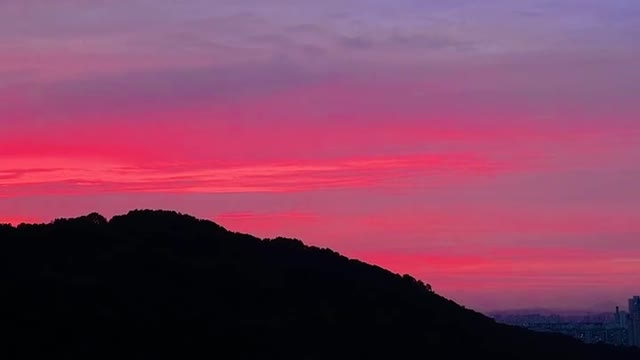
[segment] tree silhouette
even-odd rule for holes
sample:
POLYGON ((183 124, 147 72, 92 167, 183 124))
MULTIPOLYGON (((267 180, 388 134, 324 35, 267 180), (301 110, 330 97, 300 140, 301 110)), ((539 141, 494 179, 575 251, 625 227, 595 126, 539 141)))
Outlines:
POLYGON ((65 358, 130 357, 138 358, 177 357, 211 357, 238 359, 369 359, 474 358, 535 359, 558 356, 569 359, 639 359, 637 351, 606 346, 590 346, 564 336, 539 333, 499 324, 481 314, 465 309, 433 292, 431 286, 408 275, 400 275, 343 256, 331 250, 305 246, 300 240, 281 238, 261 240, 249 235, 230 232, 216 224, 173 212, 133 211, 109 220, 96 213, 74 219, 59 219, 49 224, 10 226, 0 226, 0 326, 6 335, 0 341, 3 358, 28 358, 48 356, 65 358))

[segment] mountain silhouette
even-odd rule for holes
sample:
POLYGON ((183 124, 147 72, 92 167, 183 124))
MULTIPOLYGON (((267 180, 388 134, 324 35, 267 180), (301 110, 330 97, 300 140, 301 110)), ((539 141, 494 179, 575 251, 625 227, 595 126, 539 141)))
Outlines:
POLYGON ((160 357, 242 359, 405 359, 450 358, 541 359, 545 357, 572 359, 639 359, 637 350, 599 345, 588 345, 561 335, 537 333, 497 323, 481 314, 464 308, 434 293, 429 286, 407 275, 400 275, 342 256, 332 250, 306 246, 299 240, 280 238, 262 240, 249 235, 231 232, 212 222, 173 212, 143 210, 108 219, 98 214, 37 225, 0 226, 0 327, 4 330, 0 342, 4 359, 50 356, 65 358, 111 358, 118 357, 148 359, 160 357))

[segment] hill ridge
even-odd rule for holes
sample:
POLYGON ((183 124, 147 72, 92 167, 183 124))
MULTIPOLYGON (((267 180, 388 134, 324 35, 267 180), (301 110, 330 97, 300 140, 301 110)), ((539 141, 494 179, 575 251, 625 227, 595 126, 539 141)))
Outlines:
POLYGON ((598 358, 621 359, 637 358, 639 352, 600 345, 590 346, 560 335, 534 333, 527 330, 499 324, 480 313, 464 308, 432 291, 430 286, 408 275, 395 274, 380 267, 346 257, 332 250, 309 246, 298 240, 281 237, 265 239, 230 231, 211 221, 171 211, 135 210, 108 219, 97 213, 70 219, 57 219, 48 224, 0 226, 0 272, 7 296, 1 299, 2 328, 14 331, 5 341, 11 354, 60 355, 68 358, 105 355, 134 354, 142 358, 171 354, 183 356, 235 354, 226 358, 322 359, 327 358, 412 358, 443 354, 453 358, 470 354, 492 358, 536 359, 545 356, 563 355, 569 358, 594 359, 598 358))

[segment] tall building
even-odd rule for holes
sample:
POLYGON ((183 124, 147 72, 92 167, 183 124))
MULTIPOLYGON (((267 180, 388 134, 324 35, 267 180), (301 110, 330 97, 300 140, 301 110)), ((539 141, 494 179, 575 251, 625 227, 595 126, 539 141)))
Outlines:
POLYGON ((640 296, 635 296, 629 300, 629 312, 628 331, 629 341, 630 345, 640 347, 640 296))
POLYGON ((616 311, 614 315, 614 323, 616 327, 623 328, 627 331, 628 326, 627 325, 627 321, 629 316, 627 312, 625 311, 621 311, 619 307, 617 305, 616 307, 616 311))

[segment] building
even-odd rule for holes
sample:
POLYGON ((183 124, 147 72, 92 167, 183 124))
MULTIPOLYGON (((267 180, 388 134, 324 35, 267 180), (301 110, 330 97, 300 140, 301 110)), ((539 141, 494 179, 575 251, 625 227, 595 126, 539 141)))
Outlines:
POLYGON ((617 307, 615 313, 601 313, 567 314, 563 315, 557 314, 517 313, 500 313, 492 315, 497 322, 524 327, 534 331, 557 333, 573 337, 587 343, 604 343, 619 346, 625 346, 629 345, 628 327, 626 326, 628 315, 626 311, 622 311, 617 307))
POLYGON ((640 347, 640 296, 635 296, 629 300, 629 308, 628 329, 629 343, 630 345, 640 347))
POLYGON ((617 305, 616 307, 616 311, 614 315, 614 322, 618 327, 623 328, 627 331, 628 327, 627 322, 629 315, 626 311, 621 311, 617 305))

